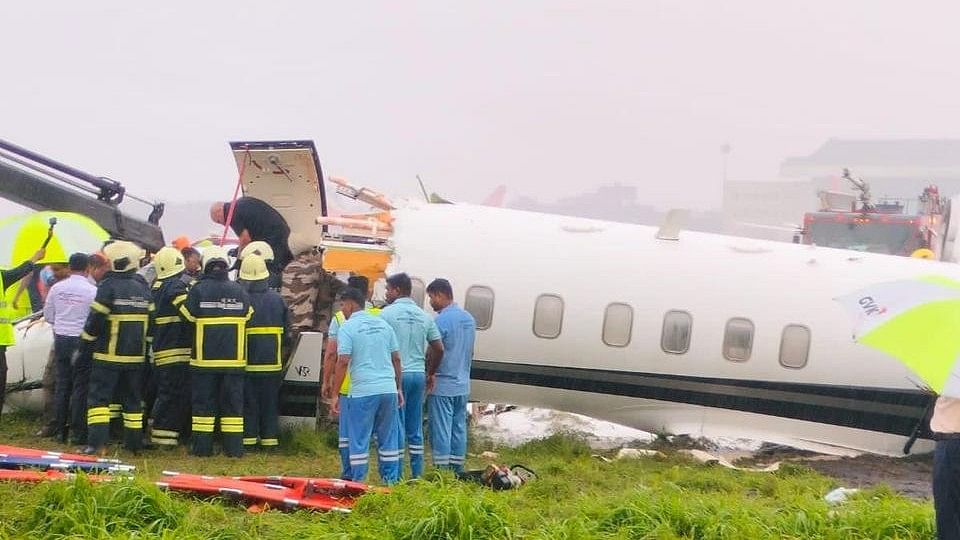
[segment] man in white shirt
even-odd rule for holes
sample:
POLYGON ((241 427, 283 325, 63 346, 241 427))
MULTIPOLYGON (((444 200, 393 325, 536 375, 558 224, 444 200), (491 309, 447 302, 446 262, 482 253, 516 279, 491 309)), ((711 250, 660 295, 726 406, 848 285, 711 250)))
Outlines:
POLYGON ((950 398, 941 396, 937 399, 929 427, 937 440, 934 454, 933 487, 934 502, 938 538, 942 540, 960 540, 960 399, 950 398))
POLYGON ((72 416, 82 416, 70 413, 70 400, 73 389, 74 369, 74 357, 80 347, 80 336, 92 303, 96 295, 97 288, 89 283, 86 275, 88 256, 79 252, 70 256, 69 262, 70 276, 56 283, 49 290, 43 310, 46 321, 53 326, 54 338, 54 352, 56 364, 55 402, 54 428, 59 435, 62 441, 66 442, 68 420, 72 416))

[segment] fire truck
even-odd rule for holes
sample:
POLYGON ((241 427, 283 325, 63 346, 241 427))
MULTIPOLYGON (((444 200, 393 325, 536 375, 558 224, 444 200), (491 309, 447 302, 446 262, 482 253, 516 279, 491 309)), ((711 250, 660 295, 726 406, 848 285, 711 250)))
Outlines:
POLYGON ((820 211, 805 213, 802 228, 797 231, 793 241, 819 246, 877 253, 954 261, 954 247, 957 232, 950 219, 951 201, 941 195, 936 185, 928 185, 916 199, 903 199, 883 198, 876 202, 872 200, 869 185, 862 178, 855 178, 845 169, 842 177, 851 183, 856 192, 820 191, 820 211))

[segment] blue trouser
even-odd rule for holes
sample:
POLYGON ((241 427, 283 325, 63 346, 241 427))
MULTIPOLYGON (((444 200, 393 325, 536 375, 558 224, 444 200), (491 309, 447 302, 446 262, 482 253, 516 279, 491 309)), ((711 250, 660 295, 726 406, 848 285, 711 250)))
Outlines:
POLYGON ((936 517, 937 535, 940 540, 955 540, 960 539, 960 439, 948 439, 937 441, 934 453, 933 480, 932 484, 936 517))
POLYGON ((402 438, 399 446, 402 456, 407 446, 410 459, 411 478, 418 478, 422 476, 424 459, 423 426, 423 413, 426 376, 424 372, 402 372, 402 388, 405 402, 400 411, 400 419, 403 429, 400 436, 405 436, 405 445, 402 438))
POLYGON ((389 485, 397 482, 400 477, 400 434, 398 397, 396 393, 357 397, 351 397, 347 415, 351 474, 353 482, 365 482, 369 464, 369 449, 372 435, 375 431, 378 442, 378 470, 382 482, 389 485))
POLYGON ((466 407, 468 399, 468 395, 454 396, 439 396, 431 394, 428 398, 428 411, 429 433, 432 452, 433 466, 452 469, 456 472, 462 472, 466 455, 467 444, 466 407))
POLYGON ((339 442, 338 444, 341 462, 341 471, 340 478, 346 480, 352 480, 352 474, 350 462, 350 451, 349 444, 350 440, 348 432, 349 420, 348 414, 350 399, 346 394, 339 394, 339 406, 340 410, 338 424, 339 442))

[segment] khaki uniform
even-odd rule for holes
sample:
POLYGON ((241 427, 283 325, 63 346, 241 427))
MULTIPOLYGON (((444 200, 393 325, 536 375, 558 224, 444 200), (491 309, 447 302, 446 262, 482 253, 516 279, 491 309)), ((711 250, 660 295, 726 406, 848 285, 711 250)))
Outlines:
POLYGON ((299 255, 283 270, 281 294, 290 311, 290 326, 294 338, 302 332, 308 331, 327 332, 332 318, 334 304, 337 294, 346 285, 330 273, 322 269, 322 255, 306 252, 299 255))

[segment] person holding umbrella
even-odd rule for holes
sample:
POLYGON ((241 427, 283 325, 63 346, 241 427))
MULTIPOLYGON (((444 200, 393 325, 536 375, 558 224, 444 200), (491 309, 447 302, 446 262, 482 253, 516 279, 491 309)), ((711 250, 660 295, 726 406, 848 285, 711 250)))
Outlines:
POLYGON ((6 351, 7 347, 14 345, 16 341, 13 325, 13 313, 6 301, 6 292, 10 285, 20 280, 35 269, 35 264, 46 256, 45 248, 40 248, 30 259, 11 269, 0 271, 0 416, 2 412, 4 403, 8 366, 7 368, 6 351))

